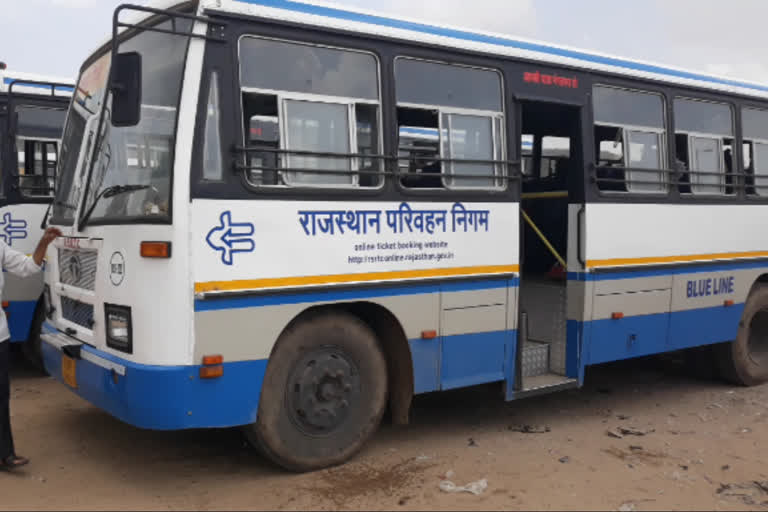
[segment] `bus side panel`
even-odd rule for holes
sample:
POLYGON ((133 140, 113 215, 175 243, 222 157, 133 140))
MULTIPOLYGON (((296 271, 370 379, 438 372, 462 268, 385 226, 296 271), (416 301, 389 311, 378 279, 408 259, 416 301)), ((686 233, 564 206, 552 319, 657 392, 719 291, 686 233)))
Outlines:
POLYGON ((768 213, 768 207, 759 205, 717 205, 589 204, 587 218, 587 264, 593 270, 585 278, 594 282, 593 311, 585 355, 585 365, 588 365, 734 340, 749 291, 759 276, 768 271, 768 234, 760 227, 761 217, 768 213), (733 229, 734 218, 739 220, 740 229, 733 229))
POLYGON ((192 203, 195 300, 195 361, 210 353, 222 354, 226 361, 267 360, 284 328, 305 310, 317 306, 366 302, 386 307, 403 327, 412 355, 416 394, 504 379, 513 372, 506 360, 513 361, 516 307, 511 306, 510 289, 516 290, 519 255, 517 205, 508 203, 343 203, 283 201, 219 201, 197 200, 192 203))
MULTIPOLYGON (((21 279, 6 272, 2 301, 10 303, 6 309, 7 319, 13 342, 22 342, 28 339, 37 304, 42 294, 43 288, 43 278, 40 274, 21 279)), ((0 238, 13 249, 27 255, 32 254, 42 233, 40 227, 42 220, 47 208, 47 204, 15 204, 0 208, 0 238)))

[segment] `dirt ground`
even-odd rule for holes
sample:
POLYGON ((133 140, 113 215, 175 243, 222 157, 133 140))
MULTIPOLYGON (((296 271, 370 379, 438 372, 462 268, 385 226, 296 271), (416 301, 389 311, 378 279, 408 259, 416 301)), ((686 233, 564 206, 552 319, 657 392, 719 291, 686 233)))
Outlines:
POLYGON ((743 389, 687 376, 680 366, 655 359, 618 364, 590 370, 584 389, 504 404, 497 386, 418 398, 413 413, 413 424, 401 429, 386 425, 359 456, 343 467, 306 475, 290 475, 276 468, 246 446, 238 430, 167 433, 138 430, 121 423, 83 401, 55 381, 35 375, 17 358, 12 385, 12 415, 18 451, 33 460, 26 470, 14 474, 0 473, 1 506, 16 510, 79 509, 83 510, 296 509, 479 510, 502 509, 577 510, 768 510, 768 388, 743 389), (458 486, 486 478, 488 487, 481 495, 445 493, 439 488, 447 473, 458 486))

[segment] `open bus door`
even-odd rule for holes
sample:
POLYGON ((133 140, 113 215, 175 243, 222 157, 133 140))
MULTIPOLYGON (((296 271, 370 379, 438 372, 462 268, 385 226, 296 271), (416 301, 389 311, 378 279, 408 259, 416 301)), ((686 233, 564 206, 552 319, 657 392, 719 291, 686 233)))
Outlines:
POLYGON ((578 386, 580 379, 580 329, 584 290, 581 280, 568 278, 584 274, 584 262, 581 257, 581 230, 584 208, 581 190, 583 186, 584 166, 582 132, 583 109, 575 105, 537 101, 519 101, 522 124, 521 153, 524 161, 520 208, 521 265, 520 296, 520 321, 516 379, 514 397, 578 386))

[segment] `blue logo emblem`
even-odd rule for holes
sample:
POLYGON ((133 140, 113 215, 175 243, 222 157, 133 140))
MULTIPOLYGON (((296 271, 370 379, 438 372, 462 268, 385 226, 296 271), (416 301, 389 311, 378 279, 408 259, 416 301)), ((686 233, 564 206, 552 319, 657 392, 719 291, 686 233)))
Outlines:
POLYGON ((4 213, 4 215, 0 224, 0 237, 4 242, 10 246, 13 245, 13 240, 22 240, 28 238, 27 225, 27 221, 23 220, 13 220, 10 212, 4 213))
POLYGON ((213 249, 222 253, 221 256, 223 263, 230 266, 233 265, 233 257, 235 253, 249 253, 255 251, 255 243, 252 237, 255 232, 255 228, 253 224, 249 223, 233 223, 231 217, 231 211, 223 212, 220 218, 220 226, 213 228, 208 234, 206 240, 209 246, 213 249))

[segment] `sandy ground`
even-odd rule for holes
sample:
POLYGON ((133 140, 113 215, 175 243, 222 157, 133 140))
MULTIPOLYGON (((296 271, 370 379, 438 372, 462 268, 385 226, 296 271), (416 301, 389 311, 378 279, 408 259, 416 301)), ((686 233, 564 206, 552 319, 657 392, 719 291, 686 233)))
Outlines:
POLYGON ((10 509, 157 509, 371 509, 420 510, 425 509, 656 510, 675 509, 768 510, 768 403, 767 388, 743 389, 691 377, 673 364, 650 359, 592 369, 584 389, 504 404, 497 386, 419 398, 413 412, 413 425, 401 429, 386 425, 359 457, 343 467, 306 475, 292 475, 277 469, 246 446, 238 430, 171 433, 142 431, 123 424, 85 403, 56 382, 35 375, 18 360, 12 383, 12 411, 18 451, 32 458, 32 465, 17 474, 0 473, 1 506, 10 509), (489 487, 480 495, 444 493, 439 487, 447 472, 458 486, 486 478, 489 487))

